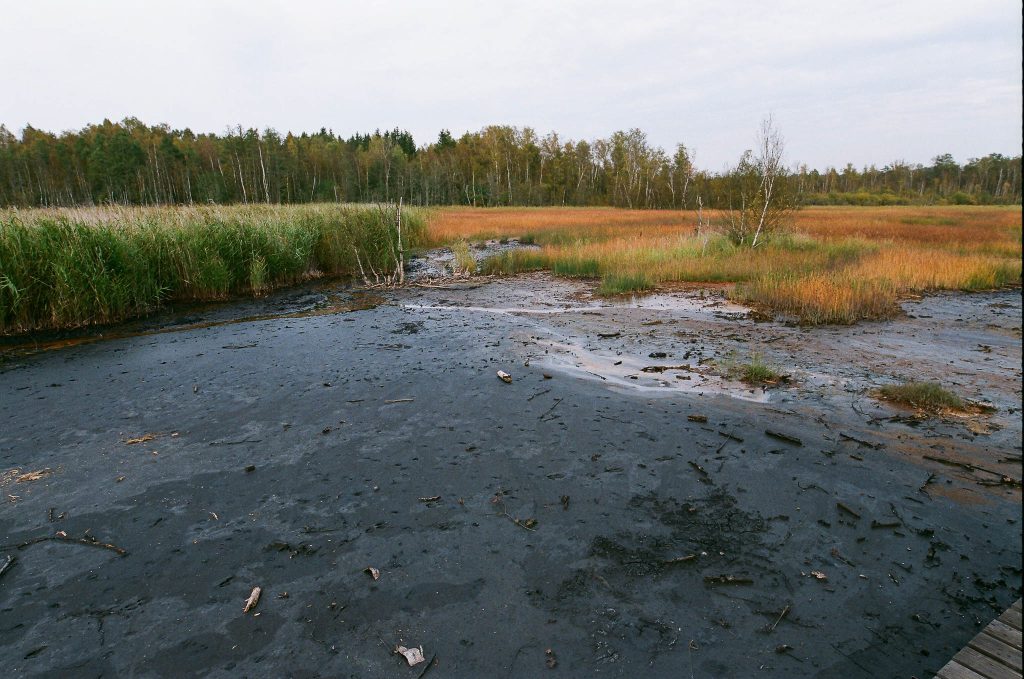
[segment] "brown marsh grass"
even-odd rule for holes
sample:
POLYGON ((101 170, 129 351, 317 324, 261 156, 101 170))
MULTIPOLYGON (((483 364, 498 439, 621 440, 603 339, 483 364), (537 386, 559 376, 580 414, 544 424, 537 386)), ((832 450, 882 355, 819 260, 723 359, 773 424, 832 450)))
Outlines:
MULTIPOLYGON (((1021 214, 1019 208, 944 207, 813 207, 795 213, 789 230, 756 250, 736 247, 716 233, 696 234, 697 218, 693 212, 620 210, 609 208, 530 208, 484 209, 454 208, 437 211, 429 225, 428 239, 434 242, 516 237, 542 245, 539 251, 514 251, 489 261, 484 269, 494 274, 546 268, 559 276, 601 278, 600 294, 614 294, 647 290, 672 282, 736 283, 731 293, 737 300, 795 317, 806 324, 849 323, 864 319, 887 318, 897 313, 900 297, 936 290, 981 290, 1021 283, 1021 214)), ((714 224, 722 215, 709 211, 706 215, 714 224)))

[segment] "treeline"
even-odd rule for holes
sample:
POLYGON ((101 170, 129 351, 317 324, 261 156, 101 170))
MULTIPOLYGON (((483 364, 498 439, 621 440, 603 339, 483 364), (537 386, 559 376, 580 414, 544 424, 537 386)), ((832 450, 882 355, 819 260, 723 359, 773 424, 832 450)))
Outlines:
MULTIPOLYGON (((0 124, 0 206, 60 206, 106 204, 277 203, 404 201, 409 204, 494 206, 603 205, 634 208, 693 208, 699 197, 705 207, 729 207, 734 198, 731 171, 715 173, 697 169, 687 148, 682 143, 670 152, 651 144, 637 128, 592 141, 561 139, 556 132, 541 136, 529 128, 493 126, 455 138, 444 130, 434 143, 418 146, 409 132, 396 130, 343 137, 325 129, 313 134, 280 134, 274 130, 230 129, 223 134, 199 134, 162 125, 150 126, 131 118, 56 134, 27 126, 19 137, 0 124)), ((803 165, 782 178, 804 204, 906 204, 937 203, 1016 204, 1021 202, 1021 158, 992 154, 960 165, 948 154, 936 157, 931 165, 896 163, 882 167, 812 170, 803 165)))

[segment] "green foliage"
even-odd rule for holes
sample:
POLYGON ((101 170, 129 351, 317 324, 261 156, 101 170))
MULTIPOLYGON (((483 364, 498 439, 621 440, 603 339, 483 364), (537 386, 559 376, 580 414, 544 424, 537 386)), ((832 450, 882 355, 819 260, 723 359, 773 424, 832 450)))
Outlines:
MULTIPOLYGON (((165 209, 125 209, 100 212, 42 211, 24 216, 16 212, 0 213, 0 333, 107 323, 147 313, 169 300, 217 299, 240 293, 258 294, 317 275, 355 275, 355 251, 357 247, 364 264, 382 270, 393 269, 394 212, 364 207, 314 206, 296 207, 165 209)), ((425 236, 425 220, 416 210, 403 210, 403 238, 407 246, 415 246, 425 236)))
POLYGON ((454 268, 457 273, 462 273, 473 274, 477 269, 476 261, 470 250, 468 243, 463 240, 452 244, 451 248, 454 258, 454 268))
POLYGON ((598 294, 604 296, 610 296, 622 294, 643 292, 651 290, 655 287, 653 283, 646 275, 639 273, 632 274, 606 274, 602 279, 597 291, 598 294))
POLYGON ((935 411, 947 408, 961 410, 965 407, 964 401, 958 396, 942 387, 938 382, 908 382, 900 385, 887 385, 879 389, 879 395, 886 400, 927 410, 935 411))
MULTIPOLYGON (((410 133, 397 129, 341 136, 322 128, 319 132, 296 134, 236 127, 222 134, 199 134, 130 119, 104 122, 57 135, 27 126, 18 137, 0 124, 0 206, 40 206, 118 204, 288 203, 397 201, 401 196, 406 203, 479 206, 602 205, 636 208, 695 208, 698 195, 706 208, 744 210, 756 204, 758 185, 750 181, 751 158, 730 171, 719 173, 696 169, 686 146, 677 145, 674 152, 653 145, 641 129, 618 131, 595 141, 562 139, 554 132, 541 136, 529 127, 489 126, 456 138, 445 129, 432 144, 418 147, 410 133)), ((946 153, 935 158, 932 167, 899 163, 884 167, 807 169, 782 173, 775 189, 780 197, 792 196, 802 205, 882 205, 938 203, 1019 204, 1021 199, 1021 158, 992 154, 959 164, 946 153)))

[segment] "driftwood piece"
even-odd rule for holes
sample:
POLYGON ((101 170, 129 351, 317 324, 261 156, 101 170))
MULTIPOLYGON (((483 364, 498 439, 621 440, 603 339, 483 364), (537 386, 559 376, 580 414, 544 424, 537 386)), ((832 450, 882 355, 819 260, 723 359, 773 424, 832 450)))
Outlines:
POLYGON ((41 536, 16 545, 17 549, 24 549, 34 544, 46 541, 55 541, 101 548, 112 551, 123 557, 128 554, 127 550, 114 544, 101 542, 97 540, 84 537, 79 538, 68 536, 61 531, 60 534, 41 536))
POLYGON ((16 561, 16 558, 12 555, 8 555, 5 562, 0 568, 0 577, 2 577, 13 565, 16 561))
POLYGON ((848 514, 856 519, 861 518, 861 515, 843 503, 837 501, 836 505, 838 509, 848 514))
POLYGON ((802 446, 803 444, 802 440, 794 436, 774 430, 766 429, 765 434, 776 439, 789 443, 796 446, 802 446))

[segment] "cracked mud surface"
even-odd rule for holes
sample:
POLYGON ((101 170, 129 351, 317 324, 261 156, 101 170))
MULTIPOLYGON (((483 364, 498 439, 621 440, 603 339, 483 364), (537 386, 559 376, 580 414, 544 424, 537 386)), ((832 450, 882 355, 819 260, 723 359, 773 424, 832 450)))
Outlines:
POLYGON ((17 557, 0 579, 0 642, 9 676, 176 676, 419 677, 425 665, 409 668, 385 646, 419 646, 438 663, 427 676, 814 677, 928 676, 1021 594, 1021 509, 1020 480, 1021 291, 935 296, 905 303, 907 318, 848 327, 806 329, 753 321, 716 291, 683 290, 632 300, 594 299, 588 285, 537 274, 463 288, 409 289, 367 297, 340 286, 308 287, 256 301, 173 312, 95 337, 42 338, 64 348, 8 346, 0 368, 0 562, 17 557), (988 418, 923 418, 872 399, 873 388, 904 379, 932 379, 998 410, 988 418), (788 384, 763 391, 721 376, 721 366, 754 353, 792 376, 788 384), (128 556, 82 543, 52 540, 17 546, 59 532, 120 546, 128 556), (264 588, 255 616, 241 611, 253 586, 264 588), (40 479, 17 481, 21 474, 45 469, 40 479), (498 368, 513 374, 512 385, 495 378, 498 368), (547 648, 558 657, 554 670, 545 666, 547 648), (369 565, 382 571, 376 582, 362 570, 369 565))

